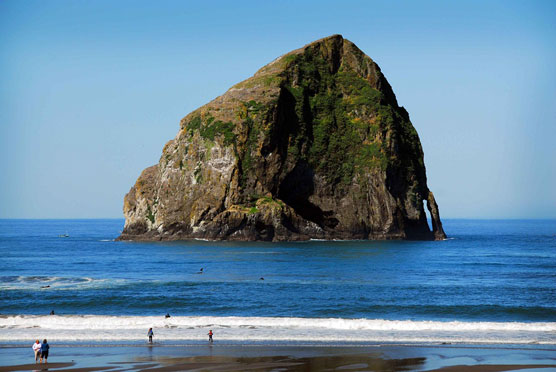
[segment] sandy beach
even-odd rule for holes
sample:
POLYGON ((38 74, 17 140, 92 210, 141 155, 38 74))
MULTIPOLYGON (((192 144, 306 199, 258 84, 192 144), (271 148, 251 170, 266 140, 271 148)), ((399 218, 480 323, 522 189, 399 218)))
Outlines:
POLYGON ((384 345, 376 346, 299 346, 231 345, 155 346, 57 346, 53 343, 48 364, 37 365, 33 363, 33 356, 30 348, 3 346, 0 350, 0 372, 15 371, 76 371, 83 372, 108 370, 113 371, 147 371, 154 372, 189 371, 385 371, 431 371, 454 372, 466 371, 479 372, 493 372, 518 370, 539 372, 556 371, 556 349, 548 347, 532 347, 527 345, 510 347, 484 346, 415 346, 384 345))

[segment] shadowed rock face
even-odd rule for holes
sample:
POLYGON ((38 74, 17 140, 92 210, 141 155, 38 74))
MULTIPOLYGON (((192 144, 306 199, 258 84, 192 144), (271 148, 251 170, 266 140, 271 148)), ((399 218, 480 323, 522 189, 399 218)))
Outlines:
POLYGON ((405 109, 399 106, 391 87, 377 65, 352 43, 338 34, 317 41, 283 56, 260 69, 254 76, 230 88, 226 93, 182 118, 177 136, 166 144, 158 164, 145 169, 124 199, 125 228, 119 239, 150 240, 170 240, 194 238, 240 240, 371 239, 445 239, 434 195, 428 190, 420 140, 405 109), (433 231, 429 229, 423 204, 425 200, 431 215, 433 231))

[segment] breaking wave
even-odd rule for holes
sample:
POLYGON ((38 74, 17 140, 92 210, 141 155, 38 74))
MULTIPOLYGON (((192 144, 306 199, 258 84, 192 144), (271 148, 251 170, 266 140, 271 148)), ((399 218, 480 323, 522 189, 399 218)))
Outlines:
POLYGON ((116 284, 114 279, 95 279, 87 277, 69 277, 47 276, 0 276, 0 290, 35 290, 58 289, 65 289, 69 290, 82 289, 87 289, 116 284))
POLYGON ((209 329, 215 333, 215 339, 226 342, 251 343, 264 342, 351 343, 464 343, 515 344, 519 343, 556 344, 556 322, 472 322, 454 321, 450 322, 432 321, 400 321, 375 319, 309 318, 266 317, 213 317, 177 316, 169 318, 158 316, 108 316, 86 315, 44 316, 27 315, 23 316, 0 316, 0 343, 16 343, 45 337, 54 342, 74 342, 79 343, 100 342, 139 342, 145 340, 147 330, 153 326, 156 340, 161 343, 192 342, 204 340, 209 329))

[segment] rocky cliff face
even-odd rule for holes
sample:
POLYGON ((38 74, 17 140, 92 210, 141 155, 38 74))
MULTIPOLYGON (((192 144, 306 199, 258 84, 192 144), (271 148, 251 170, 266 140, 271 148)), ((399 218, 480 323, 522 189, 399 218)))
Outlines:
POLYGON ((144 170, 124 200, 125 227, 120 239, 149 240, 169 240, 195 238, 241 240, 366 239, 445 239, 434 195, 428 190, 420 140, 405 109, 399 106, 391 87, 377 65, 351 42, 335 34, 280 57, 262 68, 252 77, 234 86, 221 96, 183 118, 177 136, 166 144, 158 164, 144 170), (431 215, 433 231, 429 229, 423 204, 425 200, 431 215))

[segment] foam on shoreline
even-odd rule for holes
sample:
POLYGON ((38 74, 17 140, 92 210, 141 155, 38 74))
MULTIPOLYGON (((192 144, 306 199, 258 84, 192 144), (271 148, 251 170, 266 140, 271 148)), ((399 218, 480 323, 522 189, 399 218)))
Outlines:
POLYGON ((37 315, 0 316, 0 342, 4 344, 17 343, 44 337, 60 342, 79 343, 94 342, 127 343, 144 342, 148 328, 154 328, 156 341, 166 343, 184 343, 205 340, 208 329, 213 329, 216 339, 223 342, 251 342, 256 343, 275 342, 342 343, 443 343, 490 344, 556 344, 556 322, 471 322, 455 321, 451 322, 369 319, 264 317, 230 317, 176 316, 169 318, 158 316, 115 316, 81 315, 45 316, 37 315))

